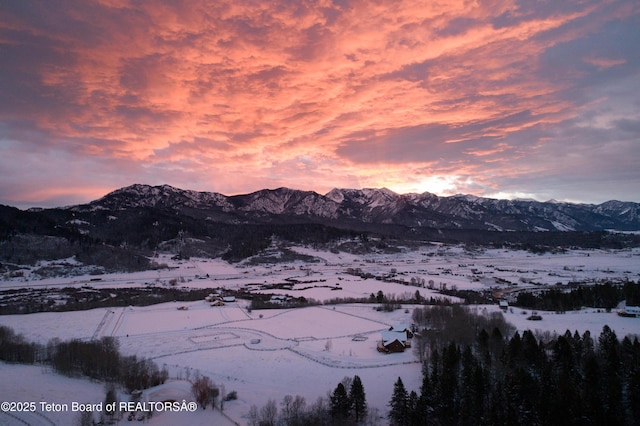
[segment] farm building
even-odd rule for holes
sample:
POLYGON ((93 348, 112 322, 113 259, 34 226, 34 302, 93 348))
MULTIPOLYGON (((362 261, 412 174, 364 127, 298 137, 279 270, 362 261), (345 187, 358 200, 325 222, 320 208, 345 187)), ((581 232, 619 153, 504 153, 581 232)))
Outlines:
POLYGON ((413 327, 410 326, 406 324, 398 324, 400 325, 390 326, 389 331, 399 332, 403 332, 406 333, 406 338, 408 339, 413 338, 413 327))
POLYGON ((382 331, 381 334, 381 339, 378 345, 377 351, 387 353, 404 352, 405 349, 411 346, 406 332, 402 331, 382 331))
POLYGON ((205 301, 210 302, 215 301, 220 299, 220 294, 216 292, 217 293, 211 293, 207 296, 205 297, 205 301))
POLYGON ((625 306, 624 310, 620 311, 619 314, 620 316, 629 317, 640 317, 640 306, 632 306, 629 305, 625 306))

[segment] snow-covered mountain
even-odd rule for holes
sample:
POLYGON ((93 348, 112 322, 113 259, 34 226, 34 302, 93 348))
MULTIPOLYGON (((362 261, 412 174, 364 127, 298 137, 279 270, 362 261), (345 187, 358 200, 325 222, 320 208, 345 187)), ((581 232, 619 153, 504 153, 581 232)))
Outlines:
MULTIPOLYGON (((197 209, 205 209, 211 206, 217 206, 224 210, 233 210, 234 206, 227 201, 228 197, 221 194, 210 192, 200 192, 178 189, 168 185, 154 186, 135 184, 114 191, 88 205, 91 209, 100 210, 122 210, 145 207, 174 209, 180 207, 187 207, 197 209)), ((71 209, 77 211, 87 210, 87 205, 81 206, 72 206, 71 209)))
POLYGON ((115 217, 119 211, 146 208, 157 209, 225 223, 284 223, 288 221, 321 223, 335 225, 350 223, 379 224, 426 228, 520 231, 587 231, 613 229, 624 230, 640 230, 640 203, 609 201, 598 205, 524 200, 503 200, 464 195, 441 197, 427 192, 420 194, 398 194, 385 188, 379 189, 334 189, 324 195, 311 191, 303 191, 286 188, 259 191, 242 195, 228 196, 218 193, 183 190, 166 185, 152 186, 135 184, 115 191, 89 204, 69 207, 73 212, 112 211, 115 217))
POLYGON ((136 271, 153 267, 149 255, 159 251, 175 253, 182 256, 219 257, 231 261, 238 261, 256 255, 279 241, 333 247, 341 241, 356 241, 356 250, 384 250, 397 242, 401 246, 412 241, 433 241, 487 245, 509 245, 542 251, 564 246, 611 248, 640 246, 640 235, 602 232, 609 229, 640 232, 639 203, 611 201, 598 205, 492 199, 466 195, 442 197, 429 193, 398 194, 386 189, 334 189, 325 194, 284 188, 260 190, 249 194, 229 196, 217 193, 178 189, 167 185, 155 186, 137 184, 116 190, 91 203, 61 208, 23 210, 0 205, 0 271, 9 272, 23 264, 35 265, 38 261, 75 257, 76 261, 107 271, 136 271))

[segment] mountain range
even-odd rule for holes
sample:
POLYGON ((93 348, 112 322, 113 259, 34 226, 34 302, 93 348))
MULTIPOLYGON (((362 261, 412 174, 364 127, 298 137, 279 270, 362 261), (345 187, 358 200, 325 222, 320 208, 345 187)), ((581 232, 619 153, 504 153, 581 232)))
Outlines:
POLYGON ((394 250, 413 241, 430 241, 516 247, 542 252, 560 247, 619 248, 640 245, 640 236, 633 233, 611 233, 607 230, 640 231, 640 203, 609 201, 598 205, 522 200, 502 200, 463 195, 443 197, 428 193, 398 194, 386 189, 334 189, 326 194, 283 188, 262 190, 247 194, 228 196, 222 194, 179 189, 168 185, 154 186, 135 184, 112 192, 90 203, 57 208, 20 210, 14 207, 0 205, 0 273, 19 274, 20 265, 37 265, 40 260, 73 259, 83 265, 99 265, 98 271, 142 270, 153 267, 152 254, 160 252, 175 253, 182 256, 219 257, 231 261, 238 261, 263 253, 277 241, 318 245, 333 250, 394 250))
POLYGON ((612 229, 626 231, 640 231, 640 203, 611 201, 600 204, 578 204, 552 201, 542 202, 527 200, 503 200, 464 195, 441 197, 428 192, 422 193, 398 194, 387 189, 334 189, 324 195, 311 191, 303 191, 286 188, 266 189, 247 194, 230 196, 212 192, 200 192, 175 188, 169 185, 153 186, 136 184, 114 191, 99 199, 87 204, 68 207, 66 209, 79 214, 101 211, 111 211, 117 216, 118 212, 139 208, 151 208, 221 223, 265 223, 308 222, 335 225, 343 227, 356 223, 394 225, 416 228, 460 229, 498 231, 595 231, 612 229))

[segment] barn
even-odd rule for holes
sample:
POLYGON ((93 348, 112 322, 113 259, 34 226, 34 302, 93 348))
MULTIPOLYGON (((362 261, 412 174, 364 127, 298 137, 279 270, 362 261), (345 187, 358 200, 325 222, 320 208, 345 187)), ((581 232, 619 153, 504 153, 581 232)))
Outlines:
POLYGON ((378 352, 391 353, 404 352, 405 348, 410 347, 410 343, 408 346, 408 341, 406 332, 390 331, 383 331, 381 334, 381 339, 378 345, 378 352))

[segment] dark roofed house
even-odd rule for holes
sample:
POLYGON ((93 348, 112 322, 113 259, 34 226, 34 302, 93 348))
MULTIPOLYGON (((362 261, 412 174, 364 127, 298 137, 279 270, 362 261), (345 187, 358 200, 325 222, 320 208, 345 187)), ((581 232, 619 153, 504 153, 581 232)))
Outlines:
POLYGON ((388 353, 404 352, 405 349, 411 345, 408 342, 407 336, 406 332, 390 331, 382 331, 381 334, 381 340, 378 345, 378 351, 388 353))

